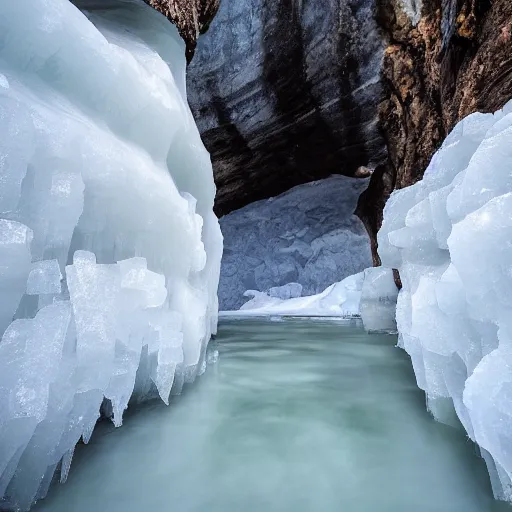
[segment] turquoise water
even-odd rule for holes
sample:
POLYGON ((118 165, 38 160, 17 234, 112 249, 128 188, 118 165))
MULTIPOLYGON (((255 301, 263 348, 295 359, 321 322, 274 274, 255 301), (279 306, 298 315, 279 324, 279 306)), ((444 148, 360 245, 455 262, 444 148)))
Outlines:
POLYGON ((417 389, 408 356, 395 346, 395 336, 367 335, 355 324, 293 319, 276 322, 257 320, 222 321, 215 344, 220 356, 217 363, 168 408, 155 401, 127 414, 123 428, 115 429, 107 422, 100 423, 89 445, 77 450, 68 483, 54 487, 48 498, 38 505, 35 511, 56 512, 332 512, 510 512, 511 508, 493 500, 484 462, 462 432, 435 422, 425 410, 424 395, 417 389))

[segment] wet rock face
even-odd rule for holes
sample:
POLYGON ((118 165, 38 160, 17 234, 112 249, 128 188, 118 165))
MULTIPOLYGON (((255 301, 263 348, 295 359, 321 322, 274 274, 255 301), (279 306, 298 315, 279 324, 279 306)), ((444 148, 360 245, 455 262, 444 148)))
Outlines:
POLYGON ((199 35, 207 29, 218 9, 220 0, 143 0, 156 9, 176 24, 179 30, 180 34, 186 42, 186 49, 187 59, 189 63, 193 56, 199 35))
POLYGON ((189 101, 205 144, 212 156, 218 191, 215 210, 222 215, 256 200, 274 196, 296 185, 337 173, 355 176, 361 166, 373 168, 386 160, 385 145, 378 128, 378 106, 381 100, 380 71, 384 48, 375 17, 375 0, 222 0, 220 8, 207 34, 200 38, 197 50, 188 72, 189 101))
MULTIPOLYGON (((420 16, 409 16, 404 12, 402 0, 380 0, 379 22, 389 41, 384 58, 382 76, 385 98, 380 107, 380 122, 387 141, 389 156, 388 164, 374 172, 368 191, 364 193, 359 204, 358 212, 370 233, 374 249, 376 245, 375 235, 380 226, 383 207, 390 191, 410 185, 422 178, 429 161, 446 136, 459 120, 475 111, 492 112, 502 107, 512 96, 512 2, 505 0, 432 0, 423 3, 420 16)), ((375 263, 379 262, 375 251, 375 263)))

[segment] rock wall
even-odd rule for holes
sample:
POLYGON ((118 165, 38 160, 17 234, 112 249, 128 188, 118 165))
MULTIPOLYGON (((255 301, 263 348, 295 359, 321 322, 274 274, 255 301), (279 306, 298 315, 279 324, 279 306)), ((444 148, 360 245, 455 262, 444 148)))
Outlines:
POLYGON ((200 38, 197 51, 188 71, 189 101, 205 144, 212 156, 218 190, 215 210, 222 215, 256 200, 275 196, 296 185, 339 173, 351 176, 368 173, 362 167, 373 168, 385 160, 385 145, 378 129, 378 106, 381 95, 379 77, 384 48, 375 17, 375 0, 222 0, 219 11, 206 35, 200 38))

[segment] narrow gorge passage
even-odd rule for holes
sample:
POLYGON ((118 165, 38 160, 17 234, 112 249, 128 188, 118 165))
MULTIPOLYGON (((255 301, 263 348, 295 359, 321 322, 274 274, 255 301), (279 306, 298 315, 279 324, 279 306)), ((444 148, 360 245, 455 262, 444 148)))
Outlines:
POLYGON ((512 0, 0 0, 0 512, 512 512, 512 0))
POLYGON ((483 460, 476 455, 474 445, 459 431, 435 422, 425 410, 423 393, 418 390, 407 355, 395 347, 396 336, 366 334, 355 320, 333 322, 296 319, 276 321, 251 320, 221 321, 217 339, 209 348, 219 352, 219 359, 168 408, 159 402, 151 402, 126 415, 124 427, 116 430, 109 421, 101 422, 87 447, 78 448, 67 485, 55 487, 34 510, 38 512, 84 512, 110 510, 127 512, 158 511, 202 512, 259 511, 436 512, 496 512, 506 510, 507 505, 494 501, 483 460))

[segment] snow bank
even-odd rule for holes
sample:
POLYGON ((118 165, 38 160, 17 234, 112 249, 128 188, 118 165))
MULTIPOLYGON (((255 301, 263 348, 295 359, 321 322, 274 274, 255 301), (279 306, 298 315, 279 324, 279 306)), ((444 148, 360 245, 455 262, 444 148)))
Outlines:
POLYGON ((359 196, 368 185, 368 179, 359 179, 342 176, 333 176, 326 179, 296 187, 277 197, 253 203, 220 219, 224 240, 224 252, 219 289, 220 308, 224 310, 235 310, 240 308, 244 302, 243 295, 246 290, 267 290, 294 282, 302 285, 302 295, 312 295, 320 293, 331 284, 357 273, 372 265, 370 243, 364 225, 354 214, 359 196))
POLYGON ((102 408, 120 426, 124 410, 133 393, 138 400, 159 395, 165 402, 204 369, 204 351, 218 319, 216 294, 222 248, 220 229, 212 210, 215 191, 209 156, 204 148, 186 102, 184 45, 175 28, 160 14, 138 1, 81 0, 79 7, 91 8, 85 14, 67 0, 40 2, 20 0, 0 2, 0 336, 0 499, 0 509, 27 510, 33 501, 44 497, 55 473, 65 481, 75 445, 81 437, 87 443, 102 408))
MULTIPOLYGON (((331 285, 320 294, 309 296, 284 299, 254 290, 249 290, 244 293, 244 297, 253 297, 247 302, 237 311, 221 311, 222 316, 313 316, 338 317, 348 317, 359 316, 359 306, 364 274, 359 274, 350 276, 342 281, 331 285)), ((293 286, 297 283, 289 283, 293 286)))
POLYGON ((234 316, 238 317, 251 316, 310 316, 333 317, 361 317, 365 328, 369 331, 396 331, 395 319, 396 299, 398 291, 394 283, 392 269, 381 268, 369 268, 358 274, 350 276, 340 282, 333 284, 321 293, 316 295, 303 297, 298 296, 286 298, 295 293, 301 293, 297 283, 290 283, 278 288, 273 288, 266 293, 253 290, 249 290, 243 295, 252 298, 237 311, 227 311, 221 312, 221 316, 234 316))
POLYGON ((495 496, 512 502, 512 400, 510 395, 512 380, 512 102, 495 114, 473 114, 457 125, 433 159, 421 182, 392 194, 385 209, 383 226, 378 236, 380 255, 385 265, 399 269, 403 286, 398 298, 397 317, 400 344, 411 356, 418 384, 426 393, 430 410, 438 420, 451 423, 454 411, 468 434, 481 448, 490 472, 495 496))

